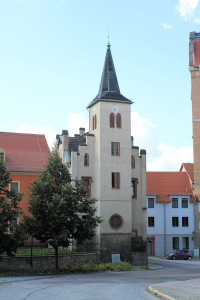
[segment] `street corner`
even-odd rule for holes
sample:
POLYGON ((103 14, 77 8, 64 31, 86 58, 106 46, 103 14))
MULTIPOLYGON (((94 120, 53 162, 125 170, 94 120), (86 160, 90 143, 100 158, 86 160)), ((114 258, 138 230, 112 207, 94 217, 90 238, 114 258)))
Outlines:
POLYGON ((151 285, 153 286, 149 286, 148 291, 153 294, 163 299, 170 300, 174 300, 176 299, 169 296, 168 295, 161 292, 157 290, 155 285, 151 285))

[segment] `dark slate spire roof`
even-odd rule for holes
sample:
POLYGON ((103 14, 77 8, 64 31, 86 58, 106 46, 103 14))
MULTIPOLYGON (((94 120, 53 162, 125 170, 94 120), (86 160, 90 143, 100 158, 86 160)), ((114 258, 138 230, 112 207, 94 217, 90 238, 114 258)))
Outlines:
POLYGON ((114 65, 110 48, 110 44, 108 42, 104 66, 101 79, 98 95, 89 103, 88 108, 89 108, 97 102, 100 101, 114 102, 118 102, 132 104, 133 102, 125 97, 120 93, 120 91, 116 74, 114 65))

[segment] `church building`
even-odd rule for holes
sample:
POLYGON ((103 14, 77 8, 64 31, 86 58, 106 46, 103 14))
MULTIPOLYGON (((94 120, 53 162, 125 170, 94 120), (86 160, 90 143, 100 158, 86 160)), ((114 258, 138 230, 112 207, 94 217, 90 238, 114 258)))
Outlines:
POLYGON ((57 141, 58 149, 64 163, 70 163, 72 178, 77 178, 82 180, 83 185, 88 186, 89 190, 89 196, 97 199, 98 215, 102 216, 103 222, 98 226, 95 242, 100 247, 101 257, 102 261, 111 261, 111 254, 119 254, 122 260, 131 260, 131 252, 136 248, 136 244, 146 240, 146 151, 138 147, 133 145, 133 138, 131 135, 131 107, 132 101, 121 94, 110 49, 110 45, 108 42, 106 55, 99 90, 97 96, 89 103, 87 108, 89 112, 89 132, 85 132, 85 128, 80 128, 79 133, 73 137, 69 137, 68 130, 63 130, 61 135, 57 135, 57 141))

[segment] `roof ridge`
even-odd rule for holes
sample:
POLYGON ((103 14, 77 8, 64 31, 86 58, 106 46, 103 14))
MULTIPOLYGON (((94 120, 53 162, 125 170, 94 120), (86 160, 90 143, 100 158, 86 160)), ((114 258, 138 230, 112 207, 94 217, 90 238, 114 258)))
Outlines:
POLYGON ((12 132, 8 132, 0 131, 0 133, 10 134, 23 135, 32 135, 41 136, 45 136, 45 134, 41 134, 40 132, 40 134, 34 133, 24 133, 12 132))

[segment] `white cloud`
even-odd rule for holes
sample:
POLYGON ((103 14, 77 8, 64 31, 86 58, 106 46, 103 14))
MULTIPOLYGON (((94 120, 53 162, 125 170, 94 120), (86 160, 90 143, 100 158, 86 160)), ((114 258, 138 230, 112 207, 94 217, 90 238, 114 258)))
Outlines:
POLYGON ((193 14, 196 8, 198 7, 199 3, 200 0, 179 0, 179 3, 177 7, 176 8, 176 9, 180 15, 186 22, 193 14))
POLYGON ((200 22, 200 18, 196 18, 195 17, 194 22, 199 24, 200 22))
POLYGON ((50 125, 37 127, 33 126, 30 126, 28 123, 24 122, 16 129, 17 134, 18 133, 23 133, 40 134, 44 134, 47 140, 47 142, 50 148, 51 149, 54 145, 56 138, 56 133, 54 133, 52 127, 50 125))
POLYGON ((146 149, 147 153, 147 171, 178 171, 180 167, 183 162, 193 162, 193 151, 192 147, 187 147, 177 148, 171 145, 163 143, 159 138, 157 130, 155 124, 152 123, 149 118, 144 118, 140 116, 137 112, 132 112, 132 121, 131 130, 134 137, 134 145, 139 146, 140 150, 142 148, 146 149))
POLYGON ((168 30, 173 28, 173 26, 166 23, 160 23, 162 27, 163 26, 164 29, 168 30))
POLYGON ((160 142, 158 148, 160 152, 159 156, 158 156, 154 158, 150 158, 148 163, 147 166, 148 171, 177 171, 179 170, 182 163, 191 162, 193 162, 193 151, 192 147, 187 147, 177 148, 171 145, 164 144, 163 142, 160 142))
POLYGON ((85 119, 84 115, 81 113, 68 113, 68 124, 69 126, 68 131, 70 136, 72 136, 79 133, 79 128, 81 127, 85 128, 86 132, 89 130, 89 120, 87 119, 85 119))
POLYGON ((134 145, 147 150, 149 156, 154 156, 158 155, 157 148, 159 141, 157 131, 155 124, 151 122, 149 118, 145 118, 140 116, 137 112, 132 112, 131 115, 131 131, 134 138, 134 145))

